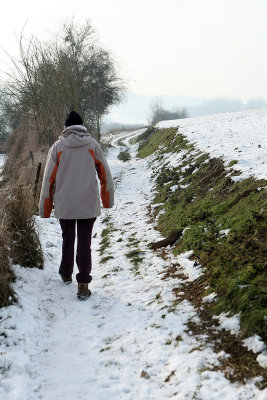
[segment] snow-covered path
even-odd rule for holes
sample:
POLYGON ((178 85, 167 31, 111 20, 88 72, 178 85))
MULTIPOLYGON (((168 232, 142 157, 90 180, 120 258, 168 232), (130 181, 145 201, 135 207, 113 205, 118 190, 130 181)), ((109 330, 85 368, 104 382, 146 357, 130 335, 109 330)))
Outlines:
MULTIPOLYGON (((93 280, 91 285, 92 295, 87 302, 79 302, 76 297, 76 283, 65 287, 57 274, 61 253, 61 234, 59 225, 55 218, 37 219, 46 260, 44 271, 15 267, 18 278, 15 287, 20 304, 1 310, 2 319, 9 318, 1 323, 2 337, 0 351, 2 358, 0 367, 7 369, 0 381, 0 398, 4 400, 74 400, 118 400, 158 400, 170 397, 181 400, 200 399, 204 400, 229 399, 264 399, 266 394, 251 383, 244 385, 230 384, 219 371, 210 371, 205 367, 219 364, 218 356, 208 344, 200 347, 201 338, 188 333, 186 324, 189 320, 198 322, 197 314, 190 302, 184 301, 174 310, 172 306, 173 288, 183 284, 179 279, 163 280, 164 269, 171 263, 177 263, 170 251, 164 261, 160 256, 148 249, 147 244, 158 239, 160 235, 153 227, 147 214, 147 207, 151 201, 153 184, 146 160, 135 160, 135 146, 131 146, 132 159, 125 164, 117 159, 120 147, 116 146, 109 151, 108 159, 116 184, 116 204, 114 209, 105 211, 95 224, 93 244, 93 280), (99 251, 102 231, 106 228, 110 229, 109 239, 110 243, 101 257, 99 251), (139 259, 136 265, 125 255, 134 250, 139 259), (102 257, 112 257, 103 263, 99 262, 102 257)), ((188 261, 185 257, 178 258, 181 263, 188 261)), ((118 135, 112 144, 118 140, 118 135)))

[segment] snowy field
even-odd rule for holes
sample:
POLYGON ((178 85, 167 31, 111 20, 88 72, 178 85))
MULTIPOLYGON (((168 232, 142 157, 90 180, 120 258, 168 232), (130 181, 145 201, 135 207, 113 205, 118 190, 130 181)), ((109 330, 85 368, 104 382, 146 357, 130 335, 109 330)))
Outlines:
MULTIPOLYGON (((92 295, 87 302, 79 302, 76 297, 76 282, 66 287, 60 280, 57 272, 59 267, 61 254, 61 234, 58 222, 55 218, 44 219, 36 218, 45 255, 45 267, 43 271, 13 266, 18 277, 14 287, 19 299, 18 304, 0 310, 0 349, 1 357, 0 400, 119 400, 158 400, 171 398, 178 400, 263 400, 267 398, 267 389, 260 391, 256 385, 257 378, 243 385, 230 383, 220 371, 209 371, 210 366, 219 365, 218 358, 228 356, 223 352, 216 354, 205 338, 188 332, 186 323, 190 321, 198 322, 199 318, 195 309, 188 301, 182 301, 174 311, 172 306, 173 288, 182 287, 180 279, 162 280, 167 265, 180 263, 184 274, 193 279, 201 273, 201 269, 189 260, 190 251, 175 258, 168 249, 165 260, 147 247, 148 243, 158 240, 160 236, 149 219, 147 208, 153 196, 153 184, 148 166, 149 160, 135 159, 136 145, 130 145, 124 134, 114 137, 113 146, 108 153, 108 160, 116 186, 115 207, 111 210, 105 211, 95 224, 93 243, 93 280, 91 285, 92 295), (106 227, 106 216, 112 225, 110 244, 103 256, 114 257, 101 265, 99 251, 102 230, 106 227), (117 157, 121 149, 115 143, 120 137, 129 145, 132 159, 124 164, 117 157), (132 248, 134 240, 143 260, 136 266, 125 256, 132 248)), ((221 322, 226 329, 238 331, 238 317, 231 319, 221 315, 221 322)), ((255 346, 253 339, 246 345, 255 346)), ((259 339, 260 351, 265 350, 259 339)), ((213 301, 211 296, 204 301, 213 301)))
POLYGON ((156 125, 160 128, 179 127, 179 133, 184 134, 191 142, 195 142, 200 150, 207 152, 213 157, 222 157, 228 163, 233 160, 237 161, 236 169, 240 170, 242 174, 239 178, 246 178, 253 175, 261 179, 267 179, 267 107, 261 107, 263 108, 245 110, 218 114, 206 116, 170 121, 162 121, 156 125))

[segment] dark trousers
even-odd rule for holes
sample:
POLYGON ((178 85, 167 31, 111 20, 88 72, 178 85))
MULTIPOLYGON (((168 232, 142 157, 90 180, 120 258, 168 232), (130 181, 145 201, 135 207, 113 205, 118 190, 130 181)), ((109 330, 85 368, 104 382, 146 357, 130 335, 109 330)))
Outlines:
POLYGON ((92 269, 91 254, 91 239, 93 226, 96 218, 89 219, 83 219, 73 220, 59 219, 61 225, 63 242, 62 243, 62 259, 59 271, 64 277, 71 277, 73 272, 74 262, 75 227, 77 222, 77 248, 76 261, 79 272, 76 277, 78 283, 87 283, 91 282, 92 278, 90 274, 92 269))

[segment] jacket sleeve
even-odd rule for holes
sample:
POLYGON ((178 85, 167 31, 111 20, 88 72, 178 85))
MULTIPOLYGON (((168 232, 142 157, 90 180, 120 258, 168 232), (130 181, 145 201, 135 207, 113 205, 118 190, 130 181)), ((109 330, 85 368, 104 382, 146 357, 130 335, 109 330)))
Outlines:
POLYGON ((100 192, 102 203, 104 208, 112 208, 114 204, 114 188, 113 181, 109 167, 104 155, 103 151, 100 145, 97 142, 96 146, 94 159, 97 172, 100 182, 101 190, 101 194, 100 192))
POLYGON ((57 172, 60 159, 61 153, 57 153, 56 147, 55 143, 50 149, 48 155, 45 168, 44 173, 41 191, 39 205, 39 214, 41 218, 49 218, 53 207, 53 190, 55 182, 57 172))

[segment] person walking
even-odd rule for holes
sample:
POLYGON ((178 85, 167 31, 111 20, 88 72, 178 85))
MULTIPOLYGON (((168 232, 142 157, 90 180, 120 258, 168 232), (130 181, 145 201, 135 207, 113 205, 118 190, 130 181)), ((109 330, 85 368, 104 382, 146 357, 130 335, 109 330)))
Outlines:
POLYGON ((92 281, 91 271, 92 267, 91 254, 91 239, 94 222, 101 212, 99 191, 96 176, 96 172, 100 181, 100 191, 103 208, 112 208, 114 203, 114 188, 111 173, 100 144, 88 133, 81 116, 73 110, 67 114, 64 129, 59 138, 52 146, 49 151, 45 168, 40 197, 39 206, 40 217, 49 219, 53 206, 53 197, 55 206, 55 217, 59 219, 62 231, 62 258, 59 273, 64 283, 68 284, 72 282, 72 277, 74 262, 75 229, 77 224, 77 250, 76 261, 79 271, 76 277, 78 284, 77 296, 81 300, 86 299, 92 294, 87 285, 92 281))

